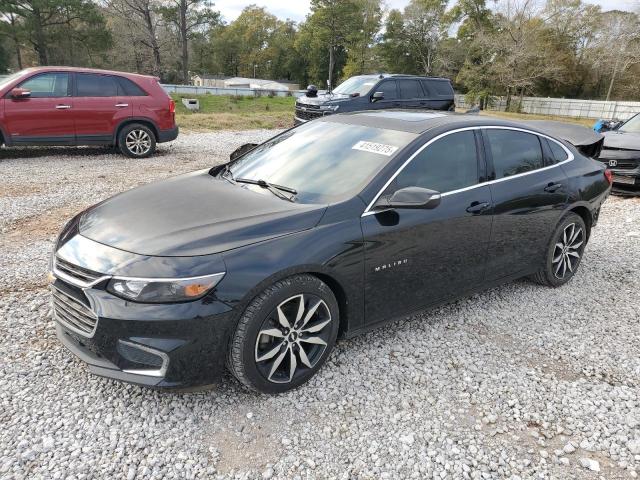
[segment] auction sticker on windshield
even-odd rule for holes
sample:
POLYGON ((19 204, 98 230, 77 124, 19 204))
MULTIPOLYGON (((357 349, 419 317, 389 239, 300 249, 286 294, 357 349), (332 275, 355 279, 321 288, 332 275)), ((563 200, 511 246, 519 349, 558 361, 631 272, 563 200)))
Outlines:
POLYGON ((398 147, 391 145, 365 141, 359 141, 351 148, 353 149, 389 156, 393 155, 397 151, 398 147))

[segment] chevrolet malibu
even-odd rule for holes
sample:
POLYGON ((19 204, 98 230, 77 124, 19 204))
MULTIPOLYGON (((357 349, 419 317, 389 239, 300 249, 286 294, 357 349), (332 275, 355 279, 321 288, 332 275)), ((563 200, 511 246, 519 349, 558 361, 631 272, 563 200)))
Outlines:
POLYGON ((470 116, 424 112, 380 111, 328 116, 287 131, 258 146, 244 147, 226 164, 143 186, 99 203, 72 219, 61 231, 52 259, 52 293, 58 338, 96 374, 146 386, 184 388, 212 385, 226 368, 245 386, 264 393, 280 393, 305 383, 320 369, 340 336, 351 336, 389 321, 526 275, 544 286, 559 287, 575 276, 601 207, 610 192, 611 177, 604 167, 566 141, 532 126, 470 116))

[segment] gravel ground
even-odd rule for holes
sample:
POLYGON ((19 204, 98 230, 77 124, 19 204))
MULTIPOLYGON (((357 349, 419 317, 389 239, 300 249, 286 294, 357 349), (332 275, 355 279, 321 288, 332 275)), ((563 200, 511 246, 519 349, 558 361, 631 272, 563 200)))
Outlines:
POLYGON ((521 280, 395 323, 371 333, 340 342, 323 370, 307 386, 275 398, 245 392, 230 378, 211 391, 187 394, 162 393, 95 377, 56 342, 44 280, 48 255, 58 229, 71 214, 109 195, 148 181, 220 162, 239 144, 273 135, 270 131, 183 135, 150 160, 132 161, 100 149, 0 150, 0 479, 36 478, 83 479, 104 478, 298 478, 302 479, 507 478, 637 478, 640 464, 640 199, 611 198, 605 205, 577 277, 561 289, 549 289, 521 280))

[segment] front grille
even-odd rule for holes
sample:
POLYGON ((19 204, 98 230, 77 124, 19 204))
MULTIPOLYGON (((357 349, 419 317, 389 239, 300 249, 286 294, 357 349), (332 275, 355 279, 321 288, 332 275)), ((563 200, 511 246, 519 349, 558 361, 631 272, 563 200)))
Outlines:
POLYGON ((92 336, 95 330, 97 324, 98 318, 86 305, 76 298, 56 287, 52 286, 52 293, 54 317, 60 323, 71 330, 86 336, 92 336))
POLYGON ((73 264, 61 258, 56 256, 55 261, 55 268, 65 274, 73 278, 85 283, 91 283, 104 275, 84 268, 73 264))
POLYGON ((323 112, 322 111, 302 110, 303 109, 297 107, 295 111, 295 116, 300 119, 307 120, 312 120, 323 116, 323 112))
POLYGON ((621 159, 613 159, 599 158, 598 160, 605 164, 607 166, 612 168, 621 169, 634 169, 638 167, 639 163, 637 160, 621 159), (612 166, 610 163, 611 160, 615 160, 616 165, 612 166))

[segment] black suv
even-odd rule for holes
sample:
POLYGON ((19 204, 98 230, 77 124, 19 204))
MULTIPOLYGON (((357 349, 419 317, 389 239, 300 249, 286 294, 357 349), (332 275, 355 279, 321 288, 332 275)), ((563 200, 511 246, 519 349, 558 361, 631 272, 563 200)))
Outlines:
POLYGON ((319 93, 316 87, 312 85, 308 87, 306 95, 297 99, 295 111, 295 125, 329 114, 367 110, 399 108, 406 109, 424 109, 452 111, 455 107, 453 89, 449 80, 445 78, 427 77, 395 74, 358 75, 350 78, 342 83, 332 91, 319 93))

